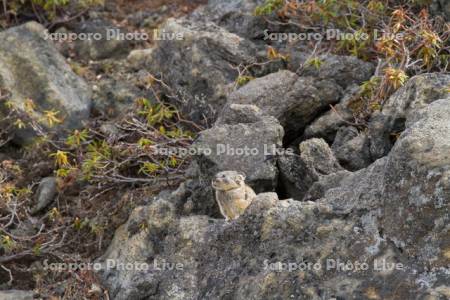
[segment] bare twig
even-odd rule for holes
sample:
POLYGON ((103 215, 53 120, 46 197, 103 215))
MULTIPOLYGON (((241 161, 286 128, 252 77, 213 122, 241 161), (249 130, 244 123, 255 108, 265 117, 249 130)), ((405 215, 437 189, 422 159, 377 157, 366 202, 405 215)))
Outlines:
POLYGON ((80 17, 87 13, 89 10, 89 8, 87 8, 85 9, 79 13, 73 16, 66 18, 57 20, 53 22, 49 25, 47 29, 50 30, 55 26, 58 25, 62 24, 67 23, 80 17))
POLYGON ((7 7, 7 0, 3 0, 3 8, 5 17, 7 22, 9 23, 9 15, 7 7))
POLYGON ((330 107, 337 116, 345 123, 352 126, 361 126, 361 124, 351 122, 345 119, 336 109, 333 105, 330 105, 330 107))
POLYGON ((13 281, 13 278, 11 270, 2 265, 0 265, 1 268, 8 272, 10 280, 9 278, 9 281, 7 283, 8 286, 11 286, 13 281))

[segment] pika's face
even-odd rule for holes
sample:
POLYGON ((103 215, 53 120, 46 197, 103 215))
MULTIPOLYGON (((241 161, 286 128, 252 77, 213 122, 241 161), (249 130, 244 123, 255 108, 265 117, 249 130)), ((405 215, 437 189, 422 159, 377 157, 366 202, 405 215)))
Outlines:
POLYGON ((245 176, 235 171, 224 171, 216 174, 216 175, 212 181, 212 187, 217 190, 226 191, 238 188, 244 185, 245 176))

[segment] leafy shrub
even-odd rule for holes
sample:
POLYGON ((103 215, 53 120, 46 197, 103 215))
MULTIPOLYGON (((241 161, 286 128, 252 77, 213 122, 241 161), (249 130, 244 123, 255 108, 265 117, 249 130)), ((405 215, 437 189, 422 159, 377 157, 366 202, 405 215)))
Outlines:
POLYGON ((284 3, 284 0, 268 0, 262 5, 257 7, 255 11, 255 15, 265 15, 269 14, 282 7, 284 3))
POLYGON ((11 25, 10 23, 11 19, 15 19, 13 23, 19 23, 22 18, 28 19, 30 15, 37 21, 41 22, 44 26, 51 26, 60 19, 69 19, 74 16, 76 16, 90 8, 104 4, 104 0, 10 0, 4 1, 3 10, 3 15, 5 16, 7 25, 11 25))
POLYGON ((381 109, 384 102, 392 93, 404 84, 409 77, 426 72, 444 72, 449 70, 449 62, 450 50, 449 45, 450 25, 438 17, 430 17, 427 9, 431 1, 427 0, 360 0, 297 0, 275 1, 268 0, 262 5, 256 8, 255 14, 287 26, 291 31, 294 24, 300 33, 305 31, 323 34, 329 29, 337 30, 343 34, 350 33, 352 38, 347 38, 332 40, 323 40, 309 47, 315 49, 311 59, 304 64, 305 67, 312 66, 320 69, 321 62, 314 59, 318 54, 330 52, 343 55, 351 55, 378 65, 377 72, 371 80, 362 85, 357 101, 361 101, 363 105, 358 105, 358 119, 365 119, 375 110, 381 109))

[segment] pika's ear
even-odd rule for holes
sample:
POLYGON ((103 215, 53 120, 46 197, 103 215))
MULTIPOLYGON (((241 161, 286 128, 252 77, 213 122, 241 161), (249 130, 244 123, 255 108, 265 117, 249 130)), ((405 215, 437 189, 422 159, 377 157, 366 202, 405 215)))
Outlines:
POLYGON ((241 172, 239 172, 237 176, 237 179, 239 179, 243 181, 247 178, 246 177, 245 173, 241 172))

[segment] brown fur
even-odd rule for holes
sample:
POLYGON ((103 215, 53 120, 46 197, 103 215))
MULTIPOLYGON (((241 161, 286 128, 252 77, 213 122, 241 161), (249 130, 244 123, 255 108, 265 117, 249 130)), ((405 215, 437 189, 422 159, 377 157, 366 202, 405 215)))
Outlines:
POLYGON ((215 190, 216 200, 219 206, 221 212, 227 221, 236 219, 243 214, 246 209, 250 204, 256 195, 252 188, 246 185, 244 181, 245 180, 245 176, 235 171, 224 171, 217 174, 212 182, 212 185, 215 190))

